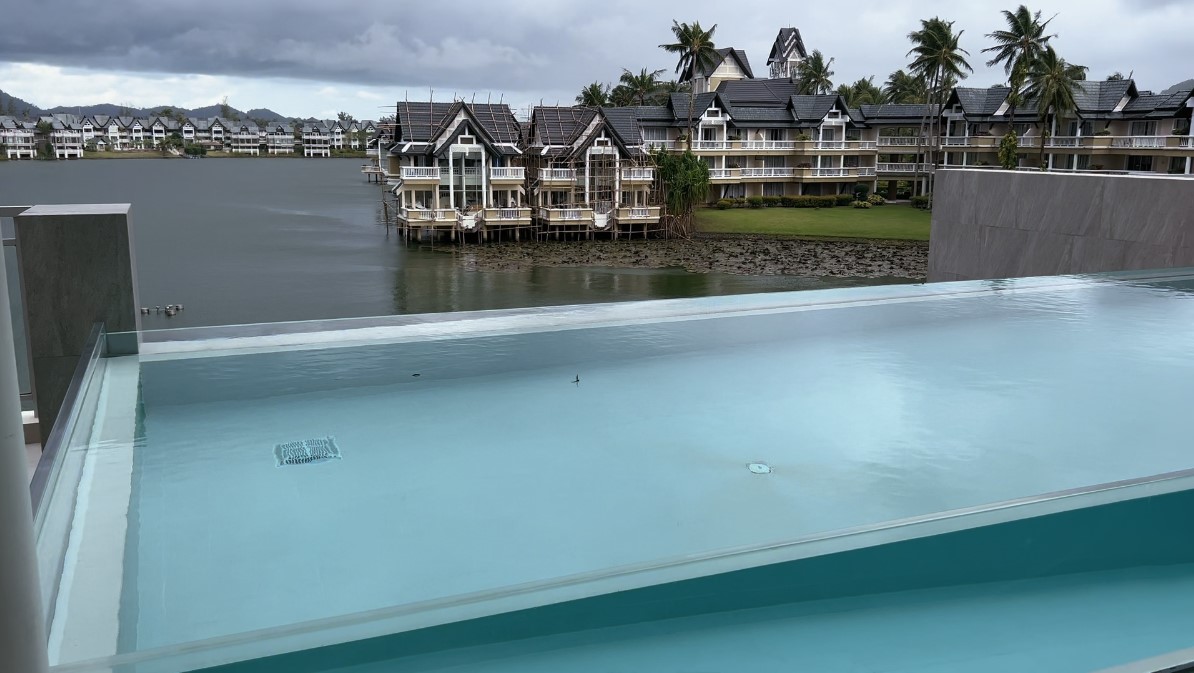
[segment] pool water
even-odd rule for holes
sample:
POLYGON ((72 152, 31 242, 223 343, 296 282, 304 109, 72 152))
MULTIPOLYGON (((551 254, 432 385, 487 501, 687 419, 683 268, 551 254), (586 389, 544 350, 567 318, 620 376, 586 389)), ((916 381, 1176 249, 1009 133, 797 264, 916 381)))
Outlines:
POLYGON ((59 664, 143 651, 467 596, 481 598, 547 581, 558 587, 608 576, 632 577, 619 590, 697 575, 668 570, 695 561, 736 557, 724 570, 758 563, 748 553, 822 539, 847 530, 881 530, 910 520, 1194 468, 1186 418, 1194 381, 1194 275, 976 283, 663 302, 653 318, 650 304, 554 310, 510 320, 496 315, 419 325, 315 333, 290 341, 252 337, 146 343, 139 354, 106 358, 97 387, 97 412, 84 444, 77 512, 51 631, 51 654, 59 664), (332 437, 341 458, 278 467, 277 444, 332 437), (116 627, 107 637, 75 638, 83 617, 100 604, 116 606, 116 627), (116 586, 98 598, 90 586, 116 586))

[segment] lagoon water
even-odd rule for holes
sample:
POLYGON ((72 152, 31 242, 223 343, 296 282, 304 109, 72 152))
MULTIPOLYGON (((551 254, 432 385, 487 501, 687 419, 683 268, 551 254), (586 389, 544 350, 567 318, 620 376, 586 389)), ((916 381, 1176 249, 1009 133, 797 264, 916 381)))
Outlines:
POLYGON ((490 272, 464 270, 456 257, 468 251, 448 246, 408 245, 384 227, 380 187, 363 180, 359 159, 244 159, 187 160, 165 159, 0 162, 0 205, 51 203, 131 203, 140 298, 143 305, 184 304, 185 310, 173 319, 153 314, 143 321, 146 329, 502 308, 807 289, 879 282, 874 280, 689 273, 681 269, 542 268, 522 271, 490 272))

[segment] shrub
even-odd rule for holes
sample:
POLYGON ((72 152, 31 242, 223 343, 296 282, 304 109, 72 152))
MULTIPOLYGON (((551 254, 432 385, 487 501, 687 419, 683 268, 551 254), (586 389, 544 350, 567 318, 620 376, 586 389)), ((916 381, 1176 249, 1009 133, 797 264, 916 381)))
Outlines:
POLYGON ((839 194, 834 197, 835 201, 834 205, 841 206, 846 206, 852 204, 856 200, 853 194, 844 193, 846 194, 839 194))
POLYGON ((857 209, 868 209, 872 207, 869 201, 858 200, 852 203, 853 207, 857 209))
POLYGON ((762 208, 764 202, 762 196, 752 196, 747 198, 747 202, 750 208, 762 208))
POLYGON ((911 206, 921 209, 928 209, 929 207, 930 195, 920 195, 911 197, 911 206))
POLYGON ((797 202, 799 197, 783 196, 781 199, 781 206, 786 207, 796 207, 797 202))
POLYGON ((795 137, 795 141, 811 141, 811 136, 806 133, 801 133, 795 137))
POLYGON ((857 200, 866 200, 869 192, 869 187, 864 184, 857 184, 854 188, 853 192, 857 200))
POLYGON ((881 206, 886 205, 886 199, 882 196, 878 194, 872 194, 867 198, 867 202, 874 206, 881 206))
POLYGON ((763 196, 762 198, 764 207, 775 207, 781 205, 781 197, 777 196, 763 196))
POLYGON ((724 199, 724 198, 717 201, 716 206, 719 210, 725 210, 730 208, 734 203, 729 199, 724 199))
POLYGON ((747 204, 745 197, 737 197, 732 200, 735 207, 745 207, 747 204))

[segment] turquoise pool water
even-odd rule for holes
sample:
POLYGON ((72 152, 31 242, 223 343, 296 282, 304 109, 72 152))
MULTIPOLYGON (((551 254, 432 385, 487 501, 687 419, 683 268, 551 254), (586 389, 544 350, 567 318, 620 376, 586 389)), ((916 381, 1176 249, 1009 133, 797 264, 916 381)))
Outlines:
MULTIPOLYGON (((199 641, 231 643, 247 632, 282 638, 287 628, 342 631, 260 650, 269 654, 589 597, 1007 521, 1070 507, 1067 499, 1040 496, 1193 469, 1186 418, 1194 384, 1194 275, 1173 273, 1157 277, 1035 280, 770 295, 463 316, 265 335, 219 330, 146 344, 138 355, 107 357, 92 386, 94 422, 77 433, 78 488, 70 488, 72 511, 51 631, 51 655, 59 665, 168 651, 199 641), (274 448, 281 443, 333 437, 340 459, 278 467, 274 448), (105 609, 117 617, 105 633, 75 634, 105 609)), ((668 643, 714 629, 705 642, 740 648, 753 631, 705 624, 678 636, 636 631, 630 650, 597 648, 595 663, 633 656, 668 660, 668 643)), ((488 670, 553 670, 556 654, 527 653, 488 670)), ((1166 575, 1181 596, 1189 594, 1189 572, 1166 575)), ((1101 503, 1129 497, 1130 489, 1101 489, 1101 503)), ((766 630, 799 618, 768 613, 766 630)), ((786 665, 814 665, 815 659, 776 655, 786 665)), ((713 655, 687 648, 693 666, 713 655)), ((892 619, 909 606, 894 598, 892 619)))

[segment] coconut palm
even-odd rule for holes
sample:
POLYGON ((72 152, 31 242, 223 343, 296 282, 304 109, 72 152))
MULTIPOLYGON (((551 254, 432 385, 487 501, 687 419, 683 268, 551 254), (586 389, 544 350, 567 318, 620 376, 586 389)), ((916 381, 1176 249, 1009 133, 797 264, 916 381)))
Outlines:
POLYGON ((1047 34, 1045 29, 1055 16, 1041 23, 1041 11, 1032 12, 1024 5, 1020 5, 1015 12, 1003 10, 1002 14, 1007 25, 1007 30, 999 30, 985 35, 996 43, 982 52, 994 54, 986 64, 988 67, 1002 64, 1009 79, 1009 118, 1014 120, 1015 110, 1022 102, 1022 93, 1028 71, 1048 46, 1049 40, 1057 35, 1047 34))
POLYGON ((1083 66, 1070 64, 1060 57, 1051 45, 1031 65, 1027 73, 1027 88, 1024 95, 1026 99, 1036 101, 1038 120, 1042 130, 1040 146, 1039 165, 1044 169, 1044 154, 1045 138, 1049 135, 1050 121, 1054 125, 1076 110, 1075 96, 1086 76, 1087 68, 1083 66))
POLYGON ((889 103, 904 104, 927 103, 927 93, 925 83, 923 79, 907 72, 902 68, 890 74, 883 88, 884 101, 889 103))
POLYGON ((610 106, 617 107, 622 107, 634 105, 635 101, 634 97, 634 93, 630 88, 623 84, 619 84, 612 89, 609 95, 608 101, 610 106))
POLYGON ((646 105, 648 99, 653 97, 660 86, 658 78, 665 70, 661 69, 649 72, 645 67, 637 74, 624 68, 619 82, 628 89, 639 105, 646 105))
POLYGON ((669 80, 660 83, 655 95, 652 100, 653 104, 662 105, 666 105, 672 94, 677 93, 687 94, 691 91, 692 87, 690 83, 681 83, 675 80, 669 80))
POLYGON ((584 87, 576 97, 575 101, 577 104, 594 107, 601 107, 609 104, 609 86, 595 81, 584 87))
MULTIPOLYGON (((690 83, 698 74, 710 71, 715 67, 720 57, 716 50, 713 38, 717 27, 716 24, 706 31, 701 26, 699 22, 683 23, 673 20, 672 31, 677 42, 658 45, 668 53, 679 54, 676 69, 679 83, 690 83)), ((686 132, 687 146, 691 150, 693 139, 693 110, 695 103, 695 89, 690 88, 686 132)))
MULTIPOLYGON (((921 131, 922 137, 927 122, 930 139, 929 164, 936 165, 936 145, 939 134, 932 126, 940 120, 938 112, 944 102, 946 85, 953 85, 973 70, 965 58, 970 53, 959 46, 960 38, 964 31, 953 32, 953 22, 936 17, 921 21, 921 29, 910 33, 908 37, 914 47, 907 54, 913 58, 908 68, 926 81, 929 99, 922 118, 921 131)), ((917 152, 919 155, 921 142, 918 136, 917 152)), ((930 191, 932 178, 930 173, 930 191)))
POLYGON ((834 72, 829 68, 834 63, 834 58, 825 59, 824 55, 818 50, 814 50, 807 58, 800 62, 797 68, 796 84, 799 92, 803 94, 827 94, 833 90, 832 79, 834 72))
POLYGON ((882 91, 873 83, 873 77, 868 78, 861 78, 852 84, 841 84, 833 92, 842 97, 849 108, 855 108, 865 105, 878 104, 884 101, 882 91))

